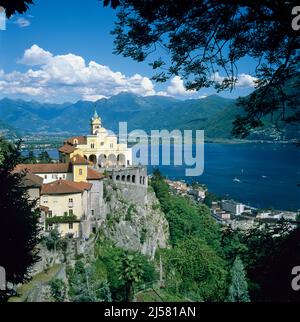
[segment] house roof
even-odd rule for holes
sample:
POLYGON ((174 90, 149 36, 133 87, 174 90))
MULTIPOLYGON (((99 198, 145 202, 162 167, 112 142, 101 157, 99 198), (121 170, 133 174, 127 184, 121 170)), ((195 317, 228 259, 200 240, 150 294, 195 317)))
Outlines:
POLYGON ((71 158, 71 162, 74 166, 74 164, 77 165, 88 165, 89 163, 86 159, 78 154, 77 154, 71 158))
POLYGON ((49 211, 49 207, 43 206, 45 205, 40 205, 39 207, 41 211, 48 212, 49 211))
POLYGON ((64 173, 71 172, 70 167, 69 169, 69 164, 65 163, 61 163, 45 164, 37 163, 39 164, 19 164, 15 167, 15 171, 17 172, 26 171, 30 173, 64 173))
POLYGON ((76 137, 71 137, 66 139, 64 142, 65 143, 72 144, 70 145, 75 145, 76 143, 73 141, 77 140, 78 142, 77 144, 82 145, 87 144, 87 137, 85 136, 74 136, 76 137))
POLYGON ((74 152, 77 148, 69 144, 65 144, 57 150, 60 152, 64 153, 68 153, 67 154, 74 152))
POLYGON ((68 194, 72 194, 81 193, 85 190, 90 190, 92 186, 92 184, 91 183, 83 182, 75 182, 67 180, 58 180, 47 184, 43 184, 41 194, 43 195, 47 195, 68 194))
POLYGON ((27 173, 23 179, 23 184, 25 187, 32 188, 38 188, 42 186, 43 182, 43 178, 40 177, 36 175, 31 173, 27 173))
POLYGON ((101 173, 95 170, 88 167, 87 176, 87 180, 99 180, 104 178, 105 176, 101 173))

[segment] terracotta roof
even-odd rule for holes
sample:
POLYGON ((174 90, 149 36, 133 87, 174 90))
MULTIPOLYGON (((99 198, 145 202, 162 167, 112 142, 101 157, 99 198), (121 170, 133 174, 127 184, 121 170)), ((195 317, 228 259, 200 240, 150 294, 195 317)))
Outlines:
POLYGON ((77 144, 73 141, 76 140, 77 140, 79 145, 83 144, 81 145, 87 144, 87 137, 85 136, 74 136, 76 137, 67 138, 64 142, 64 143, 68 143, 72 145, 73 145, 77 144))
POLYGON ((78 154, 76 154, 76 155, 72 157, 71 162, 72 164, 83 165, 88 165, 89 163, 86 159, 78 154))
POLYGON ((49 207, 43 206, 44 205, 40 205, 39 207, 41 211, 48 212, 49 211, 49 207))
POLYGON ((87 176, 87 180, 99 180, 104 178, 105 176, 101 173, 95 170, 88 167, 87 176))
POLYGON ((75 147, 69 144, 64 144, 63 146, 58 149, 58 151, 64 153, 68 153, 68 154, 73 152, 77 149, 75 147))
POLYGON ((40 177, 36 175, 31 173, 27 173, 23 179, 23 183, 25 187, 32 188, 36 187, 37 188, 42 186, 43 182, 43 178, 40 177))
POLYGON ((63 173, 72 172, 69 168, 69 164, 65 163, 42 164, 41 164, 37 164, 18 164, 15 169, 16 172, 26 171, 30 173, 63 173))
POLYGON ((92 186, 92 184, 91 183, 83 182, 75 182, 67 180, 58 180, 47 184, 43 184, 41 193, 42 195, 55 194, 68 194, 81 193, 85 190, 89 190, 92 186))

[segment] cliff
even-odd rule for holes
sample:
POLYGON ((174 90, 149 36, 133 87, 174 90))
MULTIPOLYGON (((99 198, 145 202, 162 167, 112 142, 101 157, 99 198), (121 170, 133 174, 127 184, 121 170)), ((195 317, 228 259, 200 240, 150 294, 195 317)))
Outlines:
POLYGON ((131 250, 139 251, 153 259, 157 248, 163 248, 167 247, 169 235, 169 230, 168 223, 160 209, 159 203, 151 187, 144 187, 132 185, 127 185, 123 183, 116 184, 109 181, 104 182, 104 204, 101 213, 102 221, 100 229, 107 237, 116 242, 116 246, 131 250))

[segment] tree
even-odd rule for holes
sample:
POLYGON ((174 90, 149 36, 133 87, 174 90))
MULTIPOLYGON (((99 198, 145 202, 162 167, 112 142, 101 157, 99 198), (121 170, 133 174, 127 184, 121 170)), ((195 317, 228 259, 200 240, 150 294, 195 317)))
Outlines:
POLYGON ((84 265, 84 263, 80 261, 76 261, 74 269, 70 269, 68 273, 68 277, 70 289, 69 290, 69 295, 72 301, 77 302, 94 302, 111 301, 111 295, 109 287, 107 281, 99 280, 96 275, 95 268, 91 265, 84 265))
POLYGON ((238 136, 244 137, 248 135, 251 129, 262 125, 264 116, 275 114, 277 119, 287 122, 300 122, 299 99, 297 92, 300 88, 299 67, 299 53, 300 41, 299 32, 292 28, 291 23, 293 18, 292 9, 299 4, 297 0, 281 1, 265 0, 261 1, 245 0, 226 1, 222 0, 126 0, 122 1, 114 0, 103 0, 104 6, 110 5, 118 10, 116 26, 113 32, 115 36, 115 48, 114 53, 121 54, 125 57, 130 57, 139 62, 150 59, 152 68, 159 71, 153 76, 154 81, 163 82, 175 75, 183 77, 187 90, 198 90, 204 87, 213 87, 218 91, 228 89, 233 90, 238 81, 238 63, 243 58, 251 58, 258 62, 253 74, 256 90, 246 98, 240 100, 238 105, 244 108, 234 123, 233 133, 238 136), (170 62, 161 58, 163 52, 170 56, 170 62), (158 55, 153 58, 155 51, 158 55))
POLYGON ((37 159, 34 153, 34 150, 33 149, 29 149, 28 154, 28 155, 24 157, 23 155, 20 159, 20 163, 31 164, 35 164, 37 163, 37 159))
POLYGON ((66 285, 63 280, 59 279, 55 279, 50 282, 50 286, 51 294, 53 298, 56 302, 64 302, 66 295, 66 289, 67 289, 66 285))
POLYGON ((52 160, 48 152, 46 151, 41 151, 38 156, 38 159, 40 163, 52 163, 52 160))
POLYGON ((196 236, 194 236, 178 242, 178 243, 173 249, 165 250, 163 252, 164 269, 166 273, 166 288, 171 292, 183 295, 192 300, 197 301, 224 301, 227 284, 227 274, 225 262, 213 249, 212 247, 208 246, 204 240, 196 236))
POLYGON ((229 299, 228 297, 229 302, 250 302, 250 300, 248 292, 248 287, 246 279, 246 275, 244 269, 243 263, 239 257, 237 257, 234 262, 233 265, 231 272, 231 283, 229 289, 229 299))
POLYGON ((142 263, 138 255, 133 253, 128 252, 124 252, 119 265, 119 279, 125 281, 126 301, 131 302, 133 301, 134 297, 134 285, 139 282, 140 282, 143 274, 142 265, 142 263))
MULTIPOLYGON (((29 279, 29 270, 39 259, 36 247, 39 241, 38 233, 40 229, 38 224, 38 220, 40 215, 38 208, 36 208, 36 201, 30 201, 26 188, 23 183, 24 173, 17 173, 13 172, 14 168, 18 164, 21 157, 20 148, 20 141, 15 145, 9 143, 0 138, 0 154, 2 157, 2 161, 0 165, 0 254, 0 266, 4 267, 6 271, 7 281, 15 284, 24 282, 29 279)), ((0 293, 0 300, 7 296, 0 293)))
POLYGON ((43 239, 43 242, 47 248, 49 250, 53 250, 54 252, 55 253, 57 249, 57 246, 60 240, 60 235, 59 231, 55 228, 56 229, 52 229, 43 239))
POLYGON ((29 8, 29 4, 33 4, 33 0, 0 0, 0 7, 2 7, 6 9, 6 14, 7 18, 9 18, 13 15, 17 13, 22 14, 26 12, 29 8))

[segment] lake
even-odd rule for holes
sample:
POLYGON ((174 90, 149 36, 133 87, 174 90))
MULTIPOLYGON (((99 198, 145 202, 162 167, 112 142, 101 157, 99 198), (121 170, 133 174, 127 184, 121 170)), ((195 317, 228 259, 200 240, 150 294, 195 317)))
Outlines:
MULTIPOLYGON (((272 207, 276 209, 289 210, 295 210, 300 209, 300 187, 296 187, 300 182, 300 149, 294 145, 290 144, 228 144, 206 143, 204 149, 204 171, 202 175, 197 177, 185 177, 185 166, 158 166, 162 173, 170 179, 182 179, 188 182, 197 181, 207 185, 209 191, 228 198, 232 198, 254 207, 263 208, 272 207)), ((49 154, 54 158, 57 158, 57 150, 48 150, 49 154)), ((153 171, 153 167, 149 166, 149 173, 153 171)))

